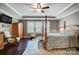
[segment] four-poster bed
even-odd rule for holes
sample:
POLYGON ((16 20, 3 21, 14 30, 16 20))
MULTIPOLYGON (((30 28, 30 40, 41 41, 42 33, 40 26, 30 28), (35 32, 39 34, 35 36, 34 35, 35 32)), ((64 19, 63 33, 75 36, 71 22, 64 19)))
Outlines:
MULTIPOLYGON (((45 29, 44 38, 44 47, 46 50, 50 50, 58 48, 79 48, 78 40, 79 34, 78 35, 79 31, 79 30, 75 29, 69 29, 63 28, 65 29, 61 32, 55 33, 47 33, 47 16, 45 16, 45 27, 44 31, 45 29)), ((65 25, 64 25, 66 28, 66 23, 64 21, 65 25)))
MULTIPOLYGON (((37 37, 39 36, 40 38, 40 36, 43 37, 44 43, 44 48, 48 50, 51 50, 55 48, 64 48, 75 47, 79 47, 78 42, 78 38, 74 35, 78 33, 79 33, 79 32, 76 31, 78 30, 70 29, 66 30, 66 28, 64 28, 64 30, 62 32, 52 33, 47 32, 47 26, 48 28, 47 23, 48 22, 47 18, 52 18, 48 16, 46 16, 42 17, 43 18, 45 18, 45 20, 41 20, 42 24, 41 23, 42 28, 41 29, 43 30, 39 30, 42 32, 41 35, 37 35, 40 33, 36 33, 36 29, 36 24, 34 24, 34 31, 35 33, 34 33, 33 32, 33 37, 34 35, 35 34, 36 34, 36 38, 37 37)), ((64 27, 66 27, 66 22, 64 22, 64 27)), ((40 18, 41 18, 41 17, 38 17, 40 18)))

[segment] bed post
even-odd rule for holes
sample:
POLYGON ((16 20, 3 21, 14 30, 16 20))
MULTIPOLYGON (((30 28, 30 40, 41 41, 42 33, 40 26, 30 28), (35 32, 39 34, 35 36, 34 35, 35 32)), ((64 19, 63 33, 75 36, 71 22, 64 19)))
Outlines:
POLYGON ((47 16, 45 16, 45 38, 44 47, 46 50, 46 46, 47 38, 47 16))
POLYGON ((64 31, 66 27, 66 22, 64 20, 64 31))

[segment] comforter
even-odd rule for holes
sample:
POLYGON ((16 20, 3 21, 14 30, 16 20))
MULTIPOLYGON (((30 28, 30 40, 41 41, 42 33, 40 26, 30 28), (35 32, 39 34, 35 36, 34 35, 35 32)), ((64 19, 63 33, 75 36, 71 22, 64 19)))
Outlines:
POLYGON ((79 47, 79 41, 78 43, 79 39, 78 36, 79 38, 79 31, 75 30, 66 30, 66 31, 59 33, 48 33, 47 37, 48 35, 48 38, 46 44, 47 50, 51 50, 55 48, 67 48, 71 47, 72 48, 73 47, 77 47, 75 48, 79 47))

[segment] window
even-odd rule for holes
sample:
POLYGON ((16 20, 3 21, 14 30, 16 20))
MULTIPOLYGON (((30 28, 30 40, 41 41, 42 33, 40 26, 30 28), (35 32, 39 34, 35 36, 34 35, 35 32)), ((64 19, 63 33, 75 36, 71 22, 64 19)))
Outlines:
POLYGON ((35 22, 36 28, 36 33, 42 33, 42 22, 40 20, 39 22, 37 21, 35 22))
MULTIPOLYGON (((31 33, 35 32, 38 33, 42 33, 42 27, 43 21, 27 21, 27 33, 31 33)), ((47 25, 47 32, 50 32, 50 22, 48 20, 47 25)), ((45 28, 45 21, 44 24, 44 28, 43 31, 45 28)))
POLYGON ((27 24, 27 33, 33 33, 34 31, 34 22, 32 21, 28 21, 27 24))

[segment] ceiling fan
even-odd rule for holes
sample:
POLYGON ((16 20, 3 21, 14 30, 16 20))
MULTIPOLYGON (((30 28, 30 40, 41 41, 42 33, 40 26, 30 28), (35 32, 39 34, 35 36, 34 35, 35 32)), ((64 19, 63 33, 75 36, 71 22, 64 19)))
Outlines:
POLYGON ((45 9, 48 9, 49 7, 50 6, 46 6, 40 3, 36 3, 38 4, 34 4, 32 7, 33 9, 37 9, 36 10, 41 12, 44 13, 45 9))

